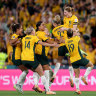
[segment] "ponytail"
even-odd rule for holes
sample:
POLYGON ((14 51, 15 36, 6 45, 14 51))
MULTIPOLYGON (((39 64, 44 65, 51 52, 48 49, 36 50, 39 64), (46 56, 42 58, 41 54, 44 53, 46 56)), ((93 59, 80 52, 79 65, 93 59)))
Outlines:
POLYGON ((39 21, 36 25, 36 31, 40 30, 39 29, 39 27, 42 23, 42 21, 39 21))

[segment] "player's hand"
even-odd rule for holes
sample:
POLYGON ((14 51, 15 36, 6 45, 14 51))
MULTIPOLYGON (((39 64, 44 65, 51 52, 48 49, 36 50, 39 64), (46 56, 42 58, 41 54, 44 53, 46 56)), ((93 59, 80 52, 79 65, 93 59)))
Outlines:
POLYGON ((65 40, 61 37, 59 41, 59 43, 65 43, 65 40))
POLYGON ((58 30, 63 31, 68 30, 68 28, 65 28, 63 27, 58 30))

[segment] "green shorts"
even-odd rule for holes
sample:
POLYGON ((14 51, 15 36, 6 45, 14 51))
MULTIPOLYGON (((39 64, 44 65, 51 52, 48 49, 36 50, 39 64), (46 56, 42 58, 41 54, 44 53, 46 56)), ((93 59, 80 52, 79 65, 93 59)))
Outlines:
POLYGON ((13 53, 12 58, 12 62, 15 63, 13 64, 17 66, 22 65, 21 60, 22 59, 17 59, 16 61, 15 56, 13 53))
POLYGON ((49 64, 49 62, 47 56, 43 55, 45 54, 40 55, 36 54, 36 57, 38 61, 39 61, 41 65, 45 65, 49 64))
POLYGON ((80 67, 81 66, 86 66, 89 62, 89 60, 85 58, 83 58, 77 61, 72 63, 73 68, 75 68, 75 69, 80 67))
POLYGON ((58 55, 61 56, 65 56, 66 53, 68 53, 68 51, 65 45, 64 46, 60 46, 58 49, 58 55))
POLYGON ((21 60, 22 59, 15 59, 15 47, 13 47, 13 51, 12 58, 12 62, 15 63, 13 64, 17 66, 22 65, 21 60))
POLYGON ((29 69, 34 69, 35 70, 38 66, 40 63, 39 64, 38 60, 34 60, 36 61, 22 61, 22 64, 29 69))

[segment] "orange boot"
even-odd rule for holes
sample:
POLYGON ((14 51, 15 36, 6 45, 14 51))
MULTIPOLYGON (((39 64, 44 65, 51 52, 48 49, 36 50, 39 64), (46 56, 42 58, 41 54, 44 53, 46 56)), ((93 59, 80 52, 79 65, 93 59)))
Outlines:
POLYGON ((36 85, 35 86, 34 85, 32 89, 37 92, 42 93, 43 91, 41 88, 36 85))
POLYGON ((76 92, 76 94, 80 95, 81 93, 81 91, 77 89, 75 92, 76 92))
POLYGON ((89 85, 88 84, 84 77, 81 77, 81 79, 84 83, 85 85, 89 85))
POLYGON ((74 87, 74 83, 72 79, 70 77, 69 79, 71 88, 72 87, 74 87))

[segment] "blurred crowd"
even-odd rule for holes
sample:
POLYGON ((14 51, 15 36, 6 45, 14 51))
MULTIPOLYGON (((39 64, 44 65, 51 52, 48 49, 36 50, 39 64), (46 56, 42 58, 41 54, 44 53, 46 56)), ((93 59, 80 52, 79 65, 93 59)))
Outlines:
MULTIPOLYGON (((41 20, 45 23, 46 29, 47 27, 49 31, 51 35, 52 33, 52 28, 53 28, 52 24, 52 20, 58 13, 61 17, 62 23, 63 25, 63 21, 64 15, 63 13, 64 7, 69 6, 73 7, 74 9, 73 15, 74 13, 78 18, 79 22, 78 27, 81 34, 80 48, 85 51, 88 55, 86 58, 87 58, 93 62, 93 64, 96 64, 96 0, 0 0, 0 64, 5 61, 8 63, 5 64, 10 65, 12 65, 12 62, 7 60, 7 62, 6 59, 7 58, 9 58, 9 50, 12 50, 11 46, 9 49, 7 41, 8 34, 12 33, 11 32, 10 27, 12 23, 20 23, 23 27, 24 31, 27 27, 32 26, 36 29, 36 23, 41 20), (5 59, 2 54, 2 53, 4 53, 5 59)), ((51 62, 55 63, 57 58, 58 58, 58 49, 56 48, 52 49, 54 50, 50 50, 51 55, 49 55, 49 58, 51 62)), ((67 62, 68 61, 64 60, 63 59, 62 64, 67 62)))

